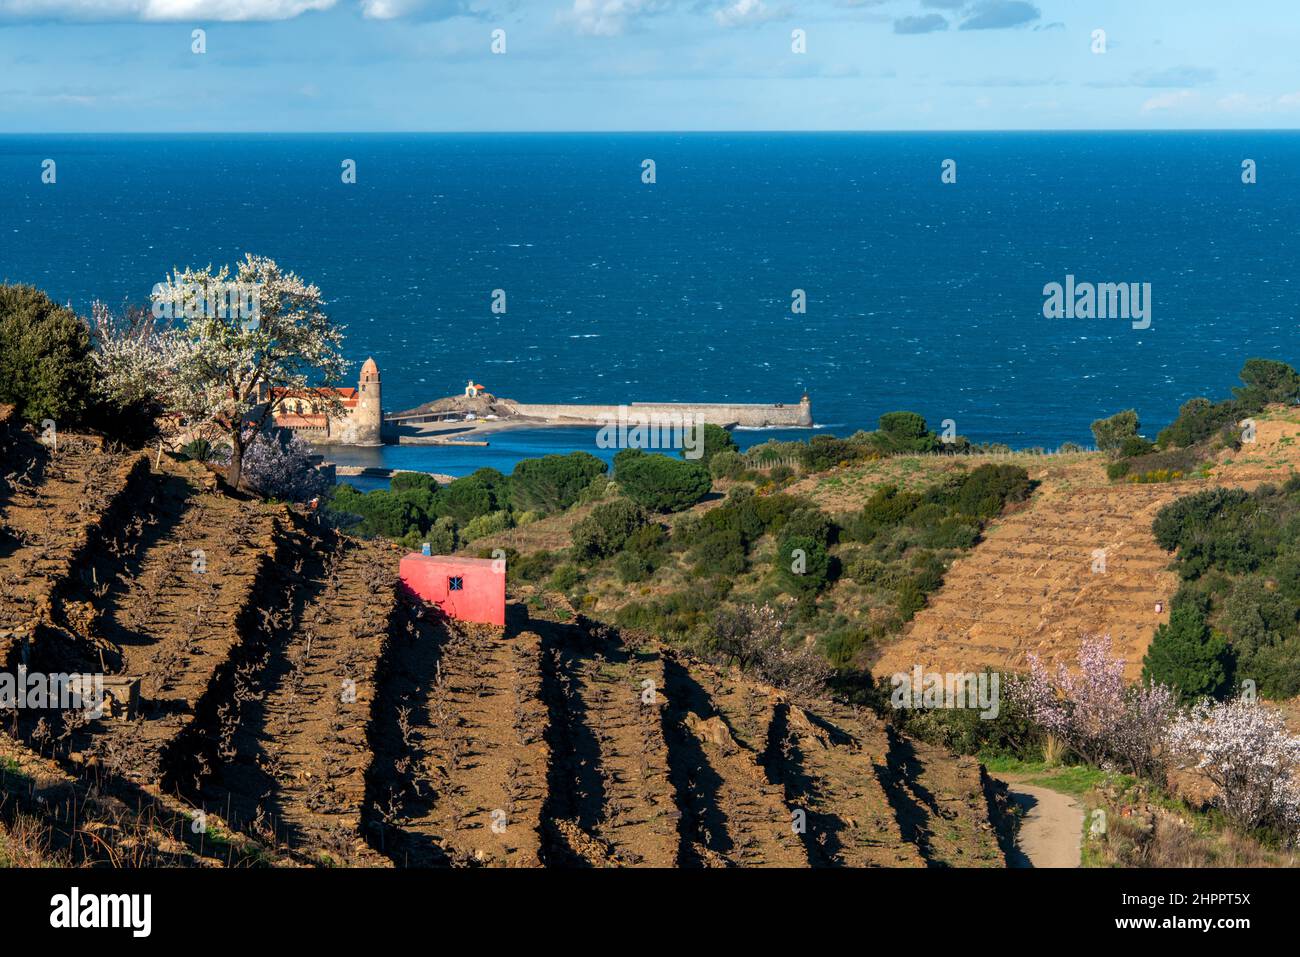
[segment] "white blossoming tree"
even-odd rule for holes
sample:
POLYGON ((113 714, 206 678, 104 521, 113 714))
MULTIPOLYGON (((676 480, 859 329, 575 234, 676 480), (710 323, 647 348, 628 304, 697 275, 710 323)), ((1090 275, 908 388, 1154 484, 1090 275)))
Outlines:
POLYGON ((104 309, 95 321, 99 342, 96 357, 105 393, 123 401, 154 397, 166 412, 183 421, 190 432, 214 431, 230 445, 228 481, 239 485, 246 448, 291 398, 306 398, 319 412, 338 414, 340 401, 330 388, 340 382, 346 366, 341 350, 343 331, 324 311, 320 290, 268 258, 248 254, 232 271, 229 267, 177 270, 153 291, 153 318, 175 316, 176 324, 153 322, 115 323, 104 309), (252 292, 253 316, 237 306, 252 292))
POLYGON ((1173 723, 1168 735, 1168 747, 1216 785, 1216 802, 1231 822, 1244 829, 1265 825, 1275 826, 1291 841, 1300 837, 1300 740, 1288 733, 1280 712, 1253 701, 1234 699, 1223 702, 1201 702, 1173 723))
POLYGON ((146 309, 128 309, 122 314, 114 314, 104 302, 92 302, 91 327, 94 346, 91 357, 96 369, 95 387, 101 398, 108 399, 121 408, 131 408, 154 402, 162 411, 169 407, 168 395, 175 369, 179 367, 188 342, 169 322, 160 322, 146 309))

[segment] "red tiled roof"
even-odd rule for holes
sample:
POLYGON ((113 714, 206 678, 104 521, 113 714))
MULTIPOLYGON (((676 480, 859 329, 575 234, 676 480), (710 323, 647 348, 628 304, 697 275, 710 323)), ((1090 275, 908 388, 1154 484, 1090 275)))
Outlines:
POLYGON ((306 401, 333 393, 345 408, 354 408, 358 404, 359 394, 355 388, 326 388, 303 390, 291 390, 277 387, 270 390, 274 400, 301 398, 306 401))

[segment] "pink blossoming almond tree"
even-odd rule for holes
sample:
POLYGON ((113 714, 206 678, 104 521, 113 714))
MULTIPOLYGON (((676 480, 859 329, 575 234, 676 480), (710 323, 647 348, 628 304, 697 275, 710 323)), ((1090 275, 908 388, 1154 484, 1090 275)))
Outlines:
POLYGON ((1148 773, 1159 765, 1162 741, 1176 711, 1174 692, 1162 685, 1126 686, 1123 677, 1125 660, 1111 655, 1111 638, 1104 636, 1084 640, 1080 647, 1075 672, 1059 663, 1054 676, 1036 655, 1029 655, 1031 669, 1027 679, 1014 685, 1013 693, 1023 702, 1033 720, 1084 760, 1097 766, 1111 760, 1136 773, 1148 773))

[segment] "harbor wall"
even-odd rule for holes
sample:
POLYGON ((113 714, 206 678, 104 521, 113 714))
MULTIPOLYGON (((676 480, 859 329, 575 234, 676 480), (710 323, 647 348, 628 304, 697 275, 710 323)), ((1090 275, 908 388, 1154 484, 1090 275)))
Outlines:
POLYGON ((617 422, 621 407, 627 416, 644 415, 690 417, 700 416, 703 422, 720 426, 767 427, 812 427, 811 403, 806 399, 800 402, 789 404, 707 403, 660 403, 632 402, 625 406, 586 404, 534 404, 499 400, 519 415, 554 422, 571 421, 578 424, 617 422))

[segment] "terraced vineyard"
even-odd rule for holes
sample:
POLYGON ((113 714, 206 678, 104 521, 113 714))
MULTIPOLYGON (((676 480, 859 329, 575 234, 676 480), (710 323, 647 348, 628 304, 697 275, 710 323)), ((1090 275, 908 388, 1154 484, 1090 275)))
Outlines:
POLYGON ((900 640, 888 646, 873 670, 879 675, 910 671, 916 663, 932 671, 1025 670, 1030 651, 1047 660, 1072 660, 1082 635, 1110 634, 1117 653, 1126 659, 1126 677, 1139 676, 1142 656, 1157 625, 1168 620, 1169 602, 1177 588, 1177 575, 1168 570, 1170 557, 1156 544, 1150 526, 1161 506, 1190 491, 1178 484, 1079 489, 1059 498, 1045 496, 996 524, 977 547, 948 570, 943 587, 917 615, 900 640), (1157 601, 1163 602, 1163 613, 1155 612, 1157 601))
POLYGON ((6 670, 91 671, 140 679, 140 708, 129 719, 21 709, 0 715, 0 818, 7 855, 78 864, 228 866, 886 866, 1004 866, 979 766, 905 740, 873 715, 823 701, 800 701, 676 653, 649 636, 622 635, 587 621, 532 620, 516 605, 504 630, 454 625, 399 593, 396 550, 336 534, 291 510, 230 494, 205 469, 164 456, 113 452, 88 439, 61 437, 57 451, 17 427, 0 408, 0 583, 0 649, 6 670))
POLYGON ((1158 625, 1168 621, 1171 600, 1178 586, 1178 576, 1168 569, 1172 558, 1156 544, 1151 526, 1160 508, 1180 497, 1217 486, 1253 489, 1263 482, 1283 483, 1300 469, 1300 423, 1294 413, 1275 410, 1260 418, 1258 441, 1240 453, 1224 453, 1208 478, 1155 484, 1108 484, 1098 462, 1085 459, 1044 467, 1033 474, 1043 482, 1027 505, 994 523, 982 542, 952 565, 941 588, 873 665, 875 675, 909 672, 918 663, 927 671, 1025 670, 1029 652, 1049 661, 1073 662, 1082 636, 1108 634, 1126 665, 1126 679, 1140 677, 1142 659, 1158 625))

